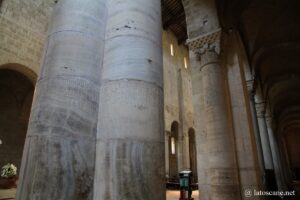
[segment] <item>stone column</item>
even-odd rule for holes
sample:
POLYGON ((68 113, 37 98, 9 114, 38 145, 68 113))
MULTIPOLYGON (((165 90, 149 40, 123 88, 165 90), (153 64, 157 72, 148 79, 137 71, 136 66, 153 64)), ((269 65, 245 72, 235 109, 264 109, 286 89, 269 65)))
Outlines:
POLYGON ((237 167, 235 155, 235 145, 232 132, 230 128, 230 123, 227 105, 226 92, 224 73, 220 61, 219 54, 219 50, 221 30, 217 29, 203 36, 188 40, 189 47, 199 56, 200 65, 197 71, 193 72, 193 76, 201 76, 201 93, 203 97, 203 110, 199 111, 203 113, 204 134, 200 137, 197 133, 196 136, 197 145, 205 142, 206 148, 197 147, 197 149, 201 149, 205 152, 200 153, 201 157, 197 156, 198 166, 206 166, 200 170, 205 170, 205 172, 198 171, 198 174, 205 173, 205 180, 200 179, 204 177, 199 176, 199 187, 201 199, 224 200, 240 199, 240 194, 237 167), (206 161, 204 165, 200 163, 206 161))
POLYGON ((257 155, 259 163, 260 170, 263 171, 265 167, 264 165, 263 154, 263 149, 261 141, 259 127, 258 122, 254 96, 253 89, 253 81, 248 81, 247 84, 248 93, 250 102, 251 115, 253 123, 254 132, 255 136, 255 141, 257 153, 259 155, 257 155))
MULTIPOLYGON (((199 188, 200 192, 204 191, 208 188, 207 183, 207 176, 206 172, 208 167, 207 162, 208 164, 208 156, 206 156, 207 143, 206 142, 206 134, 204 125, 204 112, 203 114, 204 107, 202 83, 202 78, 201 74, 199 70, 200 66, 198 56, 191 50, 189 50, 189 54, 191 65, 192 71, 191 76, 192 74, 192 84, 193 104, 194 112, 195 136, 195 140, 197 163, 197 172, 199 188)), ((200 194, 201 198, 208 199, 209 197, 206 191, 200 194)))
POLYGON ((255 106, 257 115, 257 119, 259 130, 260 137, 261 141, 261 145, 263 154, 264 168, 267 170, 274 170, 273 160, 271 150, 270 143, 268 135, 268 131, 264 114, 265 113, 264 108, 265 110, 265 103, 261 101, 257 94, 256 97, 256 102, 255 106))
POLYGON ((267 190, 273 191, 277 190, 277 189, 274 166, 272 153, 269 135, 268 132, 268 128, 266 123, 265 114, 266 106, 265 108, 265 103, 263 100, 260 89, 256 89, 255 102, 255 106, 257 115, 257 119, 259 130, 263 155, 264 167, 264 186, 265 184, 267 190))
MULTIPOLYGON (((244 192, 250 189, 254 189, 258 190, 261 189, 262 178, 261 173, 259 166, 258 152, 256 148, 260 143, 255 141, 257 140, 255 129, 255 119, 252 118, 251 107, 251 102, 247 94, 252 93, 252 85, 253 85, 250 72, 248 69, 248 61, 244 51, 245 51, 241 42, 240 43, 238 32, 234 29, 224 34, 223 37, 224 38, 223 49, 224 66, 228 85, 228 91, 229 97, 228 97, 230 112, 229 116, 231 120, 233 135, 234 133, 234 139, 239 178, 239 183, 243 199, 248 199, 244 193, 244 192)), ((262 165, 261 170, 263 170, 262 165)))
POLYGON ((185 117, 186 110, 184 102, 185 98, 183 93, 184 93, 183 77, 183 73, 184 73, 181 68, 179 68, 177 74, 178 99, 179 113, 179 118, 180 124, 179 122, 178 141, 178 172, 185 170, 190 169, 189 152, 189 141, 187 121, 186 116, 185 117))
POLYGON ((36 86, 27 136, 24 150, 17 195, 17 200, 34 200, 38 199, 57 200, 77 199, 83 200, 92 199, 94 170, 95 143, 97 123, 100 75, 103 54, 106 13, 105 0, 60 0, 55 8, 50 26, 41 71, 36 86))
POLYGON ((287 188, 284 188, 284 182, 282 173, 281 168, 281 163, 278 146, 275 135, 273 131, 272 120, 272 116, 271 118, 269 111, 265 116, 268 133, 268 136, 269 138, 271 150, 273 160, 274 168, 278 190, 284 190, 287 188))
POLYGON ((96 161, 96 171, 94 200, 134 199, 151 200, 160 200, 165 199, 165 184, 164 179, 165 169, 163 103, 163 88, 161 30, 161 0, 110 0, 108 6, 108 17, 105 50, 105 54, 100 95, 99 120, 97 140, 96 161))
POLYGON ((236 157, 235 145, 230 121, 226 90, 227 84, 221 64, 219 56, 221 30, 216 7, 215 0, 182 0, 186 15, 187 28, 188 38, 187 42, 190 50, 190 60, 192 61, 193 97, 196 140, 198 177, 200 197, 201 200, 224 200, 241 199, 241 194, 239 188, 238 167, 236 157))

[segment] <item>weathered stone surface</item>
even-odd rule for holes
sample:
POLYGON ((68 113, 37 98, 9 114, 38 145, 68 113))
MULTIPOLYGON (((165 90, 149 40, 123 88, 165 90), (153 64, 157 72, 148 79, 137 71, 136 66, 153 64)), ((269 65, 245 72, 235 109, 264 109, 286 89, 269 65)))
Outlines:
POLYGON ((94 187, 94 199, 129 199, 165 199, 164 172, 165 163, 164 152, 163 103, 163 86, 161 40, 161 9, 159 0, 143 0, 139 1, 123 0, 111 0, 108 5, 108 18, 102 81, 100 95, 99 122, 98 129, 96 159, 96 177, 94 187))
POLYGON ((160 119, 163 114, 162 107, 162 92, 160 88, 155 87, 151 84, 145 82, 133 81, 114 81, 101 86, 99 116, 106 116, 99 118, 96 170, 95 189, 95 194, 94 199, 118 199, 121 197, 125 199, 163 199, 165 195, 163 191, 164 189, 164 147, 163 122, 155 119, 160 119))
POLYGON ((96 164, 97 168, 103 169, 95 172, 104 171, 107 173, 102 173, 96 174, 96 182, 101 183, 101 185, 96 183, 94 188, 96 189, 94 199, 143 199, 147 200, 154 199, 165 199, 164 187, 165 183, 163 178, 164 174, 164 167, 158 162, 159 158, 164 158, 163 149, 163 142, 150 142, 146 141, 144 142, 132 140, 121 140, 113 139, 115 140, 98 141, 97 146, 97 152, 101 154, 98 157, 96 164), (156 160, 150 160, 154 158, 156 160))
POLYGON ((0 66, 9 63, 19 63, 38 74, 43 51, 43 48, 46 37, 46 33, 49 19, 52 13, 54 2, 53 0, 45 0, 41 1, 31 0, 22 1, 16 0, 10 0, 6 1, 2 1, 0 8, 0 66))
POLYGON ((207 58, 201 63, 203 67, 200 73, 202 73, 203 101, 203 111, 205 116, 204 121, 205 127, 208 158, 208 163, 209 169, 213 170, 214 174, 208 174, 209 182, 214 189, 211 194, 213 199, 238 199, 239 193, 236 192, 238 187, 238 178, 235 160, 233 137, 229 127, 228 112, 226 106, 226 96, 224 82, 224 75, 216 57, 216 53, 212 52, 207 52, 202 56, 207 58), (227 187, 227 191, 223 189, 227 187), (226 170, 229 173, 225 173, 226 170))
MULTIPOLYGON (((170 177, 178 176, 178 171, 189 168, 190 163, 189 150, 189 142, 188 131, 190 128, 194 128, 193 117, 192 91, 191 78, 191 73, 189 61, 188 50, 185 45, 179 45, 176 38, 171 31, 163 31, 163 61, 164 93, 164 116, 166 135, 166 143, 165 147, 166 153, 165 155, 166 159, 166 175, 170 177), (175 155, 171 155, 169 136, 167 133, 170 133, 172 124, 178 122, 178 135, 176 142, 178 148, 175 155), (170 167, 176 169, 176 173, 169 173, 170 167), (171 44, 173 47, 173 55, 171 55, 171 44), (185 67, 185 60, 187 65, 185 67)), ((197 175, 194 170, 194 175, 197 175)))
POLYGON ((83 2, 79 0, 61 0, 55 8, 53 18, 50 25, 43 63, 36 87, 22 163, 20 179, 17 195, 17 199, 50 199, 64 200, 69 199, 92 199, 96 137, 101 68, 103 55, 106 14, 106 8, 105 1, 88 0, 83 2))
POLYGON ((92 197, 93 184, 94 152, 94 140, 85 139, 87 140, 69 137, 47 137, 41 136, 30 137, 26 139, 24 154, 22 168, 22 172, 17 195, 17 198, 22 199, 83 199, 91 199, 92 197))
POLYGON ((199 188, 201 199, 239 199, 239 177, 238 177, 233 138, 229 124, 229 119, 226 96, 226 92, 223 69, 221 68, 218 56, 214 51, 207 50, 204 54, 201 54, 201 62, 198 61, 199 57, 193 52, 190 53, 193 67, 193 96, 196 129, 199 133, 196 133, 197 157, 199 188))
POLYGON ((202 199, 206 200, 211 199, 240 199, 239 184, 238 167, 235 154, 235 145, 233 132, 230 126, 230 113, 228 107, 227 90, 224 71, 221 64, 221 60, 218 54, 220 50, 220 34, 215 35, 215 33, 220 31, 216 7, 214 1, 210 0, 202 1, 183 1, 187 18, 187 25, 189 38, 187 42, 193 51, 190 55, 193 67, 193 96, 196 130, 199 128, 199 132, 196 135, 197 155, 199 190, 202 199), (199 24, 199 18, 203 20, 199 24), (213 35, 211 39, 210 35, 213 35))
MULTIPOLYGON (((236 151, 236 155, 238 164, 239 182, 242 193, 244 192, 244 189, 255 189, 257 190, 262 189, 262 172, 263 168, 259 165, 260 163, 258 158, 256 145, 259 145, 255 137, 254 122, 252 117, 252 113, 250 101, 251 89, 247 88, 245 76, 251 77, 251 74, 245 74, 248 66, 248 64, 245 56, 238 36, 235 31, 225 35, 227 42, 224 46, 226 50, 226 73, 228 80, 228 88, 231 104, 230 103, 232 122, 234 133, 236 151)), ((246 198, 243 194, 242 198, 246 198)))
POLYGON ((216 2, 213 0, 182 0, 183 6, 184 6, 187 24, 188 35, 189 39, 192 39, 201 35, 206 34, 219 28, 219 22, 218 15, 216 7, 216 2))

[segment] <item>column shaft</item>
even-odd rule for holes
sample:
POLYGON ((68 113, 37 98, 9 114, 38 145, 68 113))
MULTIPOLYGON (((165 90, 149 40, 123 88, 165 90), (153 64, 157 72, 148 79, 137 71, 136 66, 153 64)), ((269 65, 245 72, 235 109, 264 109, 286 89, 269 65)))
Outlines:
POLYGON ((256 143, 257 155, 259 163, 260 170, 263 171, 265 168, 265 164, 263 156, 263 150, 260 133, 259 128, 259 124, 256 110, 255 105, 255 101, 254 97, 252 93, 252 91, 249 92, 250 105, 251 111, 251 115, 253 123, 253 125, 255 136, 256 143))
POLYGON ((259 115, 257 119, 258 119, 258 123, 260 131, 260 135, 262 146, 263 156, 265 169, 270 170, 274 170, 273 160, 272 155, 269 138, 268 133, 268 131, 265 119, 263 115, 259 115))
POLYGON ((179 114, 179 118, 180 124, 179 122, 178 139, 178 172, 185 170, 190 168, 189 161, 189 137, 187 132, 188 130, 185 114, 186 110, 185 109, 183 91, 184 93, 183 82, 183 72, 180 68, 177 74, 178 98, 179 114))
POLYGON ((279 147, 276 139, 275 134, 273 131, 272 122, 272 118, 270 117, 265 117, 266 119, 266 123, 268 132, 268 136, 270 143, 271 150, 273 161, 274 168, 276 179, 278 190, 284 190, 284 182, 281 169, 281 162, 279 152, 279 147))
POLYGON ((56 6, 50 26, 40 75, 37 82, 23 157, 17 196, 19 200, 51 199, 56 200, 78 199, 86 200, 92 198, 94 170, 95 143, 97 123, 100 75, 103 54, 106 13, 105 0, 60 0, 56 6))
MULTIPOLYGON (((208 167, 206 172, 208 175, 208 180, 210 199, 221 199, 223 200, 236 199, 240 198, 237 168, 235 157, 235 146, 232 134, 229 125, 230 124, 227 107, 226 92, 224 76, 222 69, 219 62, 219 58, 216 52, 207 50, 201 56, 201 66, 200 70, 202 82, 203 107, 205 132, 205 138, 207 147, 206 151, 206 155, 208 158, 208 167)), ((197 162, 202 162, 201 159, 197 162)))
POLYGON ((203 114, 204 107, 202 83, 202 78, 200 70, 200 66, 197 54, 193 53, 191 49, 189 53, 191 63, 192 71, 192 78, 193 106, 194 110, 195 132, 195 139, 197 162, 197 170, 199 190, 201 193, 201 198, 205 199, 209 199, 209 192, 201 192, 204 191, 209 191, 208 184, 208 174, 206 173, 208 166, 208 156, 206 156, 207 143, 206 142, 206 134, 204 125, 204 112, 203 114))
POLYGON ((260 138, 261 140, 261 144, 263 155, 264 166, 266 170, 274 170, 273 160, 272 155, 270 144, 270 142, 268 134, 268 130, 265 117, 265 107, 266 107, 262 96, 261 89, 257 87, 256 91, 254 103, 256 112, 257 114, 257 119, 259 131, 260 138))
POLYGON ((100 95, 99 119, 96 157, 96 173, 94 199, 98 200, 103 199, 107 200, 126 199, 160 200, 165 199, 165 187, 164 178, 165 170, 163 102, 162 58, 161 35, 161 9, 159 0, 110 0, 108 8, 108 17, 105 50, 105 54, 100 95))

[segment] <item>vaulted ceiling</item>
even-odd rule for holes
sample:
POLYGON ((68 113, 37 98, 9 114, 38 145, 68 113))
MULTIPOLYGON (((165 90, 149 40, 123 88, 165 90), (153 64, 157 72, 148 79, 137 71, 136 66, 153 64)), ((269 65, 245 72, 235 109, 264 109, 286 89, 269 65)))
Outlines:
POLYGON ((300 148, 296 148, 295 141, 299 141, 300 125, 300 11, 299 13, 300 4, 300 0, 218 0, 218 8, 222 26, 225 30, 233 27, 238 29, 245 45, 252 69, 255 73, 255 81, 262 87, 265 101, 269 103, 272 117, 274 120, 274 131, 285 138, 288 153, 290 157, 293 167, 299 166, 300 160, 297 155, 297 160, 295 156, 300 148))

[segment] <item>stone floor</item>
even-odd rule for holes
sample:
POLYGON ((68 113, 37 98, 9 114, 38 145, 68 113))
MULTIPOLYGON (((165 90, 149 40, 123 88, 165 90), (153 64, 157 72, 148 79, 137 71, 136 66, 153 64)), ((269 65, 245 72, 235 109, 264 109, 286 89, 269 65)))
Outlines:
POLYGON ((16 190, 17 189, 10 189, 6 190, 0 189, 0 200, 13 200, 15 196, 16 190))
MULTIPOLYGON (((166 200, 179 200, 179 191, 167 191, 166 194, 167 197, 166 200)), ((199 192, 197 191, 193 191, 192 196, 194 199, 195 200, 199 200, 199 192)))
MULTIPOLYGON (((0 200, 13 200, 15 196, 16 190, 17 189, 11 189, 9 190, 0 190, 0 200)), ((167 191, 166 194, 167 197, 166 200, 178 200, 179 198, 179 191, 167 191)), ((198 191, 193 191, 193 195, 192 195, 194 199, 195 200, 199 200, 199 195, 198 191)))

